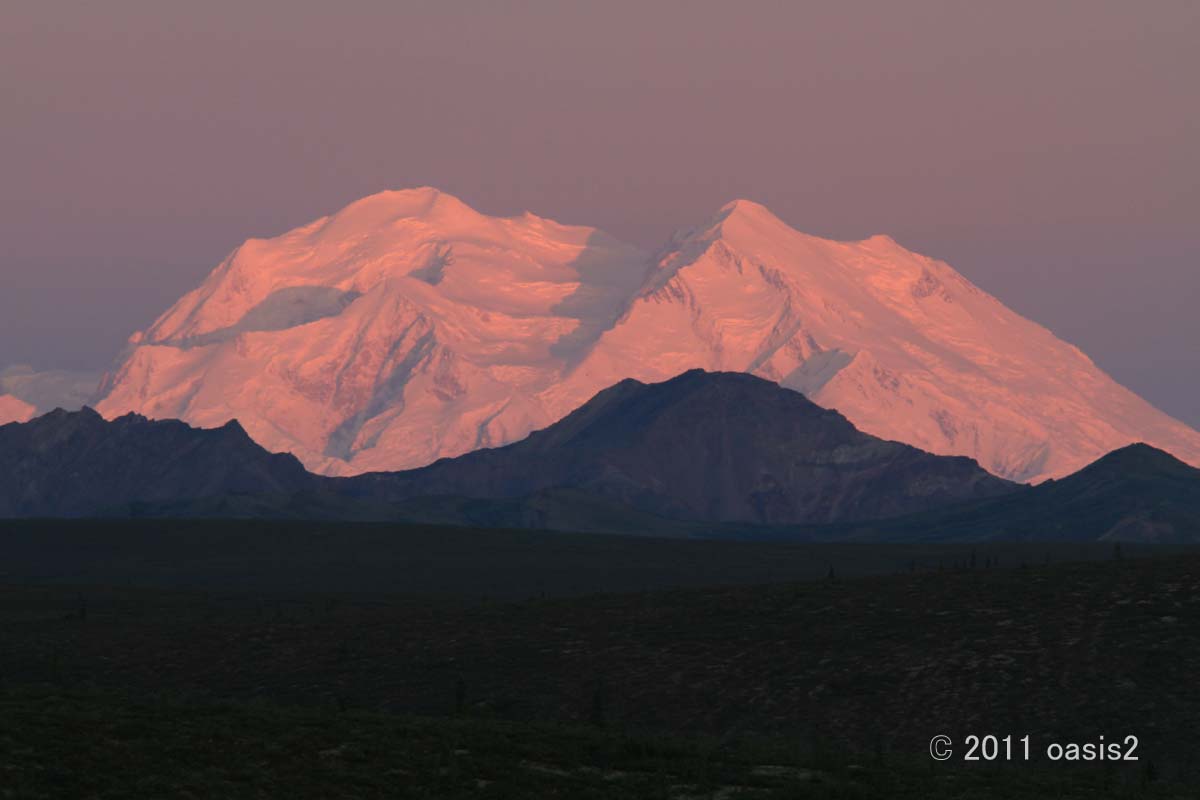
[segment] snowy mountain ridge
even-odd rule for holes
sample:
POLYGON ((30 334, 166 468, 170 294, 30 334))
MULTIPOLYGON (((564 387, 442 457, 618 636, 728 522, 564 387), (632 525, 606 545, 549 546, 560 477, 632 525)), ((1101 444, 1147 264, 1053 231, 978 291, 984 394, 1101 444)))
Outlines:
POLYGON ((512 442, 563 417, 604 388, 628 377, 654 383, 693 368, 750 372, 803 392, 818 404, 838 410, 862 430, 936 453, 972 456, 995 475, 1028 482, 1064 475, 1131 441, 1145 441, 1200 464, 1200 434, 1163 414, 1104 374, 1079 350, 1011 311, 945 264, 906 250, 885 235, 843 243, 801 234, 756 203, 738 199, 696 229, 681 232, 653 256, 590 227, 564 225, 532 215, 492 218, 433 188, 378 193, 274 239, 247 241, 143 333, 135 334, 118 369, 107 381, 98 410, 110 419, 130 411, 211 428, 235 417, 268 450, 293 452, 312 470, 337 475, 412 468, 475 449, 512 442))

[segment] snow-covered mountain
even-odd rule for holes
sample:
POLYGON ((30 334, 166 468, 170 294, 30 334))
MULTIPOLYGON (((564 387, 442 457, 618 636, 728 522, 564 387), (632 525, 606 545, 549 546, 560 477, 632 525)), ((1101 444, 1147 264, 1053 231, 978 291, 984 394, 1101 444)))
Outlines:
POLYGON ((203 427, 214 427, 235 416, 267 450, 293 452, 312 470, 334 474, 420 466, 438 458, 516 440, 572 410, 547 404, 541 397, 616 318, 640 285, 646 264, 643 253, 591 228, 566 226, 530 215, 509 219, 492 219, 433 189, 379 193, 273 240, 250 240, 233 252, 206 280, 131 341, 132 349, 98 408, 107 417, 134 410, 151 417, 177 417, 203 427))
POLYGON ((593 228, 563 225, 531 215, 501 219, 481 215, 450 195, 427 188, 376 194, 273 240, 248 240, 144 332, 135 334, 98 407, 109 418, 131 411, 212 428, 235 416, 267 450, 293 452, 310 468, 330 475, 410 468, 482 447, 511 442, 566 415, 602 389, 628 377, 654 383, 692 368, 752 372, 803 392, 819 404, 838 409, 862 430, 937 453, 969 455, 998 476, 1031 481, 1064 475, 1123 445, 1143 440, 1200 464, 1200 434, 1158 411, 1104 374, 1082 352, 1003 306, 943 263, 911 252, 886 237, 840 243, 798 233, 757 203, 738 200, 652 257, 593 228))

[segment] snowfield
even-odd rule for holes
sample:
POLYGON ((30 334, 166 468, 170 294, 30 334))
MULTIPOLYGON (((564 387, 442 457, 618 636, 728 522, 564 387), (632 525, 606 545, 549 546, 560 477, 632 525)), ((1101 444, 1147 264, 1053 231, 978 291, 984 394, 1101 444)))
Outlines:
POLYGON ((1080 350, 1013 312, 943 263, 907 250, 884 235, 853 243, 802 235, 756 203, 738 199, 652 256, 593 228, 563 225, 529 214, 511 218, 489 218, 437 189, 378 193, 275 239, 247 241, 145 331, 134 334, 120 368, 107 380, 98 410, 109 418, 131 411, 213 428, 235 417, 264 448, 295 453, 311 470, 334 475, 410 468, 479 448, 511 442, 564 416, 600 390, 628 377, 654 383, 692 368, 751 372, 803 392, 822 406, 836 408, 864 431, 938 453, 969 455, 995 475, 1033 482, 1070 473, 1113 449, 1140 440, 1200 464, 1200 434, 1152 407, 1103 373, 1080 350))

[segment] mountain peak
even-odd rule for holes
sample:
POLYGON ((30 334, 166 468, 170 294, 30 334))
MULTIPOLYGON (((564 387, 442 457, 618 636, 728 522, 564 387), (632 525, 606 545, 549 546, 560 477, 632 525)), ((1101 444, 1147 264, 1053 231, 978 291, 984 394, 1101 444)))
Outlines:
MULTIPOLYGON (((727 235, 733 234, 745 239, 748 235, 758 239, 785 237, 790 238, 799 238, 828 245, 838 245, 840 241, 806 233, 791 226, 763 204, 744 198, 738 198, 722 206, 704 230, 727 235)), ((856 242, 844 242, 891 254, 916 255, 887 234, 878 233, 856 242)))
POLYGON ((87 423, 103 420, 102 416, 90 406, 85 405, 77 411, 71 411, 61 407, 57 407, 37 417, 34 421, 44 420, 51 423, 58 423, 76 421, 87 423))
POLYGON ((804 393, 819 406, 836 409, 863 431, 937 453, 970 456, 997 475, 1027 482, 1068 474, 1129 440, 1145 440, 1200 464, 1200 435, 1157 411, 1106 376, 1076 349, 1005 307, 943 263, 907 250, 885 235, 845 243, 801 233, 754 200, 735 199, 696 227, 681 231, 653 258, 590 227, 561 225, 534 216, 488 217, 433 186, 377 193, 273 239, 248 241, 157 320, 144 337, 135 338, 98 408, 109 417, 131 410, 210 428, 236 416, 254 440, 272 450, 293 452, 314 470, 336 475, 416 467, 473 450, 512 442, 563 417, 602 389, 626 378, 660 381, 692 368, 751 373, 804 393))
POLYGON ((432 186, 421 186, 412 188, 398 189, 386 189, 367 196, 355 202, 368 203, 385 203, 398 210, 405 210, 410 209, 417 215, 439 205, 467 205, 457 197, 432 186))
POLYGON ((771 228, 791 228, 766 206, 748 199, 738 198, 722 206, 712 220, 709 229, 732 224, 754 228, 760 233, 769 233, 771 228))
POLYGON ((785 392, 790 397, 798 393, 781 387, 776 383, 747 372, 724 370, 710 370, 697 366, 661 382, 648 385, 667 390, 677 387, 690 389, 696 388, 746 387, 754 391, 785 392))
POLYGON ((1124 446, 1105 455, 1080 471, 1078 475, 1089 475, 1115 473, 1126 474, 1151 473, 1197 473, 1196 469, 1181 461, 1169 453, 1145 443, 1138 442, 1124 446))
POLYGON ((236 440, 243 440, 247 443, 254 443, 246 430, 236 418, 232 418, 215 430, 236 440))
POLYGON ((57 410, 27 423, 0 426, 0 473, 13 479, 0 482, 0 517, 25 516, 84 516, 127 515, 143 505, 186 508, 193 501, 224 504, 244 493, 288 497, 313 485, 313 480, 295 459, 270 453, 243 436, 216 436, 176 420, 147 421, 144 417, 130 414, 107 423, 89 407, 77 412, 57 410))
POLYGON ((879 233, 866 238, 861 241, 861 245, 874 246, 882 248, 896 248, 908 251, 891 236, 887 234, 879 233))
POLYGON ((678 267, 702 253, 715 242, 723 241, 743 244, 752 247, 758 242, 768 242, 782 238, 807 236, 790 227, 765 206, 749 199, 737 198, 725 204, 705 222, 697 226, 678 228, 660 254, 665 254, 653 282, 659 285, 669 279, 678 267))
POLYGON ((779 219, 765 205, 746 198, 736 198, 725 204, 717 213, 723 217, 735 216, 768 217, 774 219, 779 219))
POLYGON ((407 219, 449 221, 474 221, 485 217, 456 197, 432 187, 425 186, 411 189, 384 190, 353 201, 327 219, 321 228, 328 230, 331 225, 337 228, 352 224, 365 230, 385 225, 395 221, 407 219))
POLYGON ((970 459, 941 457, 861 433, 839 413, 817 407, 800 394, 748 373, 691 370, 659 383, 622 382, 603 391, 558 422, 506 447, 480 450, 417 470, 378 478, 392 482, 400 496, 456 495, 484 498, 516 498, 559 487, 578 488, 632 506, 640 511, 685 519, 792 524, 884 516, 926 509, 940 504, 1014 491, 1015 485, 991 476, 970 459))

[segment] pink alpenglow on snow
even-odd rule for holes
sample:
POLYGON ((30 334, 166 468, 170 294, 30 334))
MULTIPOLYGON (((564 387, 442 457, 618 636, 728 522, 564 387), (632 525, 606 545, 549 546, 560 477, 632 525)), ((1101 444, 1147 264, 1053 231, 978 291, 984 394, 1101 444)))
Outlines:
POLYGON ((853 243, 802 235, 753 201, 731 202, 706 224, 680 234, 653 256, 593 228, 563 225, 532 215, 491 218, 432 188, 375 194, 275 239, 247 241, 144 332, 136 334, 98 409, 109 418, 129 411, 213 427, 235 416, 265 448, 293 452, 310 468, 330 475, 411 468, 482 447, 509 443, 564 416, 600 390, 627 377, 657 382, 692 368, 747 371, 778 382, 841 412, 864 431, 942 454, 966 454, 1000 477, 1033 482, 1070 473, 1110 450, 1141 440, 1200 464, 1200 434, 1156 409, 1106 375, 1086 355, 977 288, 946 264, 909 251, 884 235, 853 243))
POLYGON ((34 406, 8 394, 2 394, 0 398, 0 425, 16 422, 26 422, 35 415, 36 410, 34 406))

